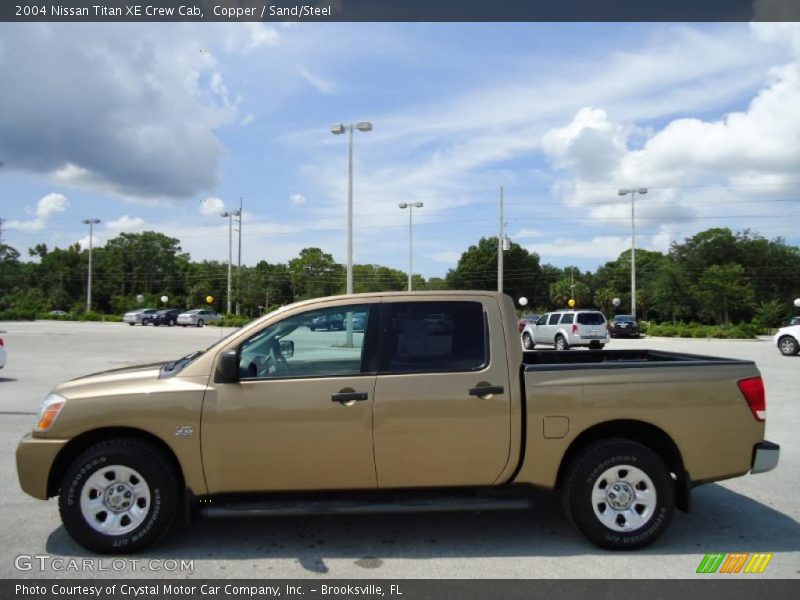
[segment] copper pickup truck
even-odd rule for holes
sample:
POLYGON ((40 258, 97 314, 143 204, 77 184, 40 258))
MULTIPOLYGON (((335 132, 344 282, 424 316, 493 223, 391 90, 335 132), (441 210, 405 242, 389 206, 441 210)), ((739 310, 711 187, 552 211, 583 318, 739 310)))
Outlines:
POLYGON ((668 526, 675 507, 688 511, 692 486, 775 468, 780 447, 764 440, 766 404, 762 380, 753 362, 644 350, 522 351, 512 299, 489 291, 368 294, 317 299, 286 306, 234 332, 208 348, 176 360, 105 372, 62 383, 44 401, 35 429, 20 442, 17 452, 18 477, 25 492, 43 500, 57 495, 64 527, 77 542, 93 551, 108 553, 134 552, 156 541, 176 523, 198 514, 211 517, 432 510, 485 510, 529 507, 534 489, 559 490, 568 520, 589 540, 608 549, 634 549, 652 543, 668 526), (312 325, 343 314, 343 327, 323 332, 312 325))

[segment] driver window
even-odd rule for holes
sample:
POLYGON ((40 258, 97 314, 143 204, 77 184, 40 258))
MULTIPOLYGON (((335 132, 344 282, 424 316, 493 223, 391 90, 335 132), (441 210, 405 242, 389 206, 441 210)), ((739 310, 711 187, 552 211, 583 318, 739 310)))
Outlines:
POLYGON ((363 304, 314 310, 289 317, 258 332, 240 345, 239 362, 241 380, 316 377, 326 376, 333 377, 356 375, 362 373, 362 355, 370 305, 363 304), (348 328, 351 332, 352 344, 348 344, 348 328))

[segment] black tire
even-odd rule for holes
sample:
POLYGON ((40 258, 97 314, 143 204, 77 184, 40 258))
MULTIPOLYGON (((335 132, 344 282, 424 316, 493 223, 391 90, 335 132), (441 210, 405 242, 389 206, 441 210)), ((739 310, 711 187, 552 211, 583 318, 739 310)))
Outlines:
POLYGON ((203 319, 199 319, 197 322, 197 327, 203 327, 204 325, 204 321, 203 319))
POLYGON ((159 326, 159 322, 155 321, 153 322, 153 326, 157 327, 159 326))
POLYGON ((141 323, 143 326, 147 326, 149 324, 149 320, 146 318, 144 318, 141 323))
POLYGON ((132 322, 128 324, 131 326, 133 326, 136 324, 132 322))
POLYGON ((175 325, 176 323, 175 319, 170 319, 168 322, 168 326, 171 327, 175 325))
MULTIPOLYGON (((146 441, 133 438, 121 438, 101 442, 87 449, 74 460, 65 473, 60 484, 59 509, 65 529, 78 544, 93 552, 109 554, 119 554, 136 552, 156 542, 170 530, 175 521, 179 506, 179 476, 162 451, 146 441), (98 531, 89 523, 81 508, 82 494, 91 477, 100 470, 113 466, 119 466, 133 470, 140 475, 149 489, 149 502, 143 504, 147 511, 141 523, 130 531, 114 535, 98 531)), ((120 521, 124 524, 125 514, 120 521)), ((106 517, 114 512, 109 510, 106 517)))
POLYGON ((563 335, 560 334, 555 337, 554 343, 555 341, 555 349, 559 351, 564 351, 569 350, 570 347, 566 339, 563 335))
POLYGON ((598 342, 594 341, 589 343, 589 349, 595 350, 599 350, 603 348, 605 346, 602 344, 598 342))
POLYGON ((522 336, 523 347, 527 350, 531 350, 535 348, 535 344, 531 336, 528 332, 524 332, 522 336))
POLYGON ((800 345, 792 336, 786 335, 779 338, 778 343, 778 347, 781 353, 785 356, 791 356, 800 353, 800 345))
POLYGON ((643 547, 655 541, 666 529, 673 515, 675 504, 675 485, 662 458, 643 444, 623 439, 613 438, 598 442, 582 451, 572 462, 567 471, 562 488, 562 504, 567 517, 574 527, 593 543, 603 548, 613 550, 630 550, 643 547), (601 491, 622 483, 622 493, 629 496, 615 496, 615 501, 631 499, 628 510, 615 510, 610 503, 614 488, 608 491, 606 501, 595 506, 591 498, 596 484, 601 491), (645 497, 651 492, 655 497, 650 507, 636 502, 645 497), (644 514, 644 522, 626 531, 632 520, 644 514), (601 515, 615 523, 615 530, 601 520, 601 515), (633 471, 642 473, 647 477, 635 476, 633 471), (634 484, 626 484, 626 479, 630 479, 634 484), (622 478, 609 481, 609 477, 622 478))

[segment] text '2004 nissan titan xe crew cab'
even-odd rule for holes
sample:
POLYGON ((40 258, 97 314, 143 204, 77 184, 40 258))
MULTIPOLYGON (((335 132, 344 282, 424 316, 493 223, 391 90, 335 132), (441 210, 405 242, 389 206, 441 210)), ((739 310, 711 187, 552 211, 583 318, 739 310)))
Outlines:
POLYGON ((753 362, 644 350, 600 350, 570 353, 521 351, 513 302, 508 296, 486 292, 368 294, 317 299, 286 306, 230 334, 206 350, 169 362, 104 372, 59 384, 44 402, 36 428, 18 445, 17 460, 21 488, 36 498, 58 497, 63 526, 78 543, 97 552, 133 552, 157 540, 177 521, 198 512, 208 517, 427 510, 483 510, 528 507, 533 488, 560 490, 568 519, 592 542, 609 549, 639 548, 655 540, 666 528, 676 507, 688 511, 691 486, 775 468, 780 448, 764 439, 766 405, 762 380, 753 362), (312 333, 310 327, 318 318, 344 314, 342 330, 312 333), (361 322, 357 332, 351 324, 357 315, 361 322))

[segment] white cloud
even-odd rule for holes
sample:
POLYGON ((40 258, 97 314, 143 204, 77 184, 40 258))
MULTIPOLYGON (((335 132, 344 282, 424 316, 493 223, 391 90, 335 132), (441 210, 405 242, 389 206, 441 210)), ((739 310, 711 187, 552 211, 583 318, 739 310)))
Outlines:
POLYGON ((50 193, 39 200, 35 209, 36 219, 24 221, 16 220, 11 220, 6 223, 7 229, 26 231, 40 231, 46 228, 48 220, 56 214, 64 212, 69 205, 68 199, 63 195, 59 193, 50 193))
POLYGON ((252 114, 248 114, 242 118, 240 122, 241 127, 242 126, 246 126, 254 122, 254 115, 252 114))
POLYGON ((145 222, 141 217, 130 217, 126 214, 118 219, 108 222, 106 225, 108 229, 121 230, 135 230, 140 229, 144 226, 145 222))
POLYGON ((223 201, 216 197, 207 197, 200 202, 199 213, 205 216, 214 216, 224 211, 225 206, 223 201))
MULTIPOLYGON (((101 247, 105 245, 106 241, 105 239, 93 233, 92 240, 92 247, 95 248, 101 247)), ((79 244, 81 249, 89 249, 89 235, 87 235, 74 242, 79 244)))
POLYGON ((542 237, 543 233, 537 230, 523 228, 514 233, 509 234, 509 237, 513 240, 515 240, 542 237))
POLYGON ((323 94, 335 94, 338 90, 337 85, 333 82, 319 76, 313 74, 304 68, 300 68, 299 72, 302 78, 306 80, 314 89, 323 94))
POLYGON ((290 194, 290 201, 293 206, 297 206, 307 203, 307 198, 303 195, 298 193, 290 194))
POLYGON ((455 266, 458 262, 461 256, 461 252, 451 251, 443 251, 441 252, 434 253, 430 256, 432 260, 437 262, 449 264, 455 266))

